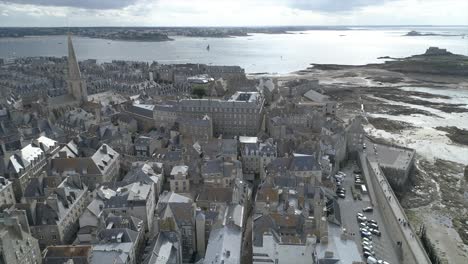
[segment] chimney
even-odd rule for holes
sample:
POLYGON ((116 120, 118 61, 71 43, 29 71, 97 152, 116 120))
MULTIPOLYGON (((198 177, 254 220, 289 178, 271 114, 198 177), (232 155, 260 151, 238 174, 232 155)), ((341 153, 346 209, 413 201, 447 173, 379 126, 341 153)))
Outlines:
POLYGON ((122 232, 118 234, 116 239, 117 243, 122 243, 123 232, 122 232))
POLYGON ((101 151, 103 154, 107 154, 108 150, 107 152, 107 145, 103 144, 101 147, 101 151))

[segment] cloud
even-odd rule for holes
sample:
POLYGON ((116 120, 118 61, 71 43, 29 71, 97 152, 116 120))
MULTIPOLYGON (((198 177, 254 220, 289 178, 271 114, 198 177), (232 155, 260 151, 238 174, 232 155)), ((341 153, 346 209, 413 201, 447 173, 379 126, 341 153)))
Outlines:
POLYGON ((17 4, 22 4, 42 6, 68 7, 71 7, 87 9, 98 9, 102 10, 111 9, 119 9, 127 7, 136 3, 139 0, 0 0, 0 2, 6 3, 17 4))
POLYGON ((288 0, 288 5, 292 8, 306 10, 328 12, 350 11, 352 10, 367 6, 377 5, 381 5, 392 0, 288 0))

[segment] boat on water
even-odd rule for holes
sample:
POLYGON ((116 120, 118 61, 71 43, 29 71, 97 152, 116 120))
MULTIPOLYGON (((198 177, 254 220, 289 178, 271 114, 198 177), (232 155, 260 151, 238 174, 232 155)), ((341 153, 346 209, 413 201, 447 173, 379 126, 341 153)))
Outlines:
POLYGON ((207 51, 210 51, 210 46, 209 44, 206 48, 207 51))

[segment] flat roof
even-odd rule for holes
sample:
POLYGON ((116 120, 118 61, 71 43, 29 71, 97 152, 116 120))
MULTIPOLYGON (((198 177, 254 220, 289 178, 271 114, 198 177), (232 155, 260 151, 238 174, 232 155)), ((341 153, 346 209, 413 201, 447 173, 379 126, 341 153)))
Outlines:
POLYGON ((379 164, 384 167, 388 167, 401 168, 405 169, 410 163, 413 158, 414 154, 414 150, 410 150, 408 149, 395 147, 379 144, 374 144, 376 153, 377 151, 378 160, 379 164))
POLYGON ((230 99, 227 101, 240 101, 251 102, 255 102, 258 98, 260 94, 257 92, 242 92, 238 91, 233 95, 232 95, 230 99))

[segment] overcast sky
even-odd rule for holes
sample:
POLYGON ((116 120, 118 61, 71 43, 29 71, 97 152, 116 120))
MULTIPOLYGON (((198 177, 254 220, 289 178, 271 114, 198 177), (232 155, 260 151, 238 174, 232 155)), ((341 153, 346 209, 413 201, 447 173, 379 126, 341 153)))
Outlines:
POLYGON ((468 25, 468 0, 0 0, 0 26, 248 26, 271 25, 449 25, 468 25))

